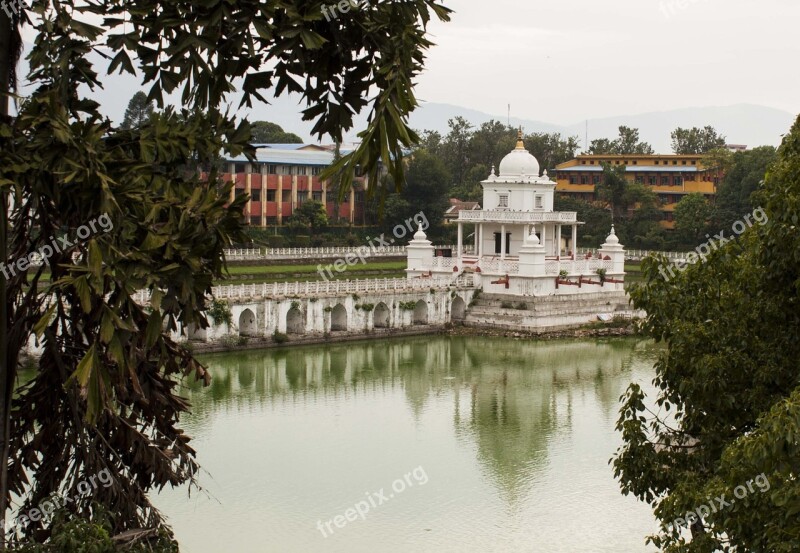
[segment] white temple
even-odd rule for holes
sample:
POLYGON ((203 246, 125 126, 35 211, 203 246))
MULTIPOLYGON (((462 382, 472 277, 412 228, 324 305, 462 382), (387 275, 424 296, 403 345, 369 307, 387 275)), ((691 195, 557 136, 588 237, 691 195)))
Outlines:
POLYGON ((460 211, 458 220, 458 246, 452 257, 436 257, 434 248, 421 229, 407 247, 408 263, 407 273, 409 278, 426 278, 450 275, 454 278, 465 273, 479 274, 481 288, 487 293, 520 296, 538 296, 623 291, 625 252, 612 227, 611 233, 598 251, 577 256, 577 231, 580 223, 575 212, 557 212, 553 210, 556 183, 550 180, 546 171, 541 175, 538 160, 526 150, 520 132, 516 148, 501 161, 497 175, 493 166, 490 176, 481 183, 483 190, 483 209, 478 211, 460 211), (469 247, 465 246, 464 225, 474 228, 469 247))

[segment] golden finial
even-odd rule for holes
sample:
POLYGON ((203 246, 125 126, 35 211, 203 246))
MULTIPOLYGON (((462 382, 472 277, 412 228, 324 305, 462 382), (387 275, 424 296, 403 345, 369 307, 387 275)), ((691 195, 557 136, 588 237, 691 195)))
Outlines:
POLYGON ((516 149, 520 150, 524 150, 525 148, 523 138, 523 134, 522 127, 520 126, 518 131, 518 135, 517 140, 516 149))

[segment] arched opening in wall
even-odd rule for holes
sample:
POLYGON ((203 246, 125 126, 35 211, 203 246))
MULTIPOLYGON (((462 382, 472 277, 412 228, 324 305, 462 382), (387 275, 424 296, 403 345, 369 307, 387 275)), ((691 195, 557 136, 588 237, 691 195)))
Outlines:
POLYGON ((200 341, 204 342, 207 341, 207 329, 201 328, 194 324, 190 324, 187 328, 187 336, 188 340, 193 341, 200 341))
POLYGON ((238 323, 240 336, 257 336, 257 319, 255 313, 249 309, 245 309, 239 317, 238 323))
POLYGON ((373 314, 373 326, 376 328, 389 328, 390 324, 390 311, 388 307, 385 303, 381 302, 375 307, 373 314))
POLYGON ((465 319, 466 313, 466 303, 460 296, 456 296, 453 300, 451 304, 451 319, 454 321, 461 321, 465 319))
POLYGON ((292 307, 288 312, 286 318, 286 322, 287 334, 302 334, 305 330, 305 318, 302 311, 296 307, 292 307))
POLYGON ((424 325, 428 324, 428 308, 427 304, 424 300, 420 300, 416 305, 413 312, 413 325, 424 325))
POLYGON ((347 331, 347 312, 345 307, 341 304, 337 304, 333 309, 331 313, 331 331, 347 331))

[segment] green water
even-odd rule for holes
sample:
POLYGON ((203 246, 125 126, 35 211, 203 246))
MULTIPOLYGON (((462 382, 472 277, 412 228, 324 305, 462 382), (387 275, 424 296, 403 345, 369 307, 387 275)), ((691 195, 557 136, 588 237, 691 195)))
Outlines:
POLYGON ((630 381, 640 382, 649 391, 654 353, 651 343, 626 339, 542 342, 487 338, 426 337, 410 339, 207 356, 214 378, 211 387, 184 390, 193 403, 193 414, 183 421, 205 471, 200 480, 206 491, 188 496, 185 489, 163 491, 155 502, 167 514, 185 553, 472 552, 645 552, 644 537, 657 528, 648 507, 620 494, 608 462, 620 441, 614 430, 618 399, 630 381))

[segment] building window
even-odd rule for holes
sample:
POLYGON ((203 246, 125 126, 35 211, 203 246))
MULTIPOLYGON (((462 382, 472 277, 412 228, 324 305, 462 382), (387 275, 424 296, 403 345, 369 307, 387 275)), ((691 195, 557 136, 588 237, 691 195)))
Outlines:
POLYGON ((313 176, 317 176, 322 172, 323 168, 324 167, 317 166, 313 166, 311 169, 311 175, 313 176))
POLYGON ((581 164, 584 165, 586 164, 586 161, 585 160, 581 160, 581 164))
POLYGON ((673 185, 678 186, 682 185, 683 183, 683 178, 680 176, 675 176, 673 180, 673 185))
POLYGON ((255 202, 260 202, 261 200, 261 189, 251 189, 251 200, 255 202))
POLYGON ((655 160, 655 165, 659 165, 659 161, 657 160, 655 160))
POLYGON ((508 194, 499 194, 498 205, 499 208, 508 208, 508 194))
POLYGON ((251 216, 250 219, 250 224, 254 226, 261 226, 261 218, 260 214, 255 216, 251 216))
POLYGON ((277 166, 273 164, 268 164, 267 167, 267 174, 272 175, 276 175, 277 173, 277 166))
POLYGON ((235 198, 238 198, 244 195, 245 193, 245 189, 243 188, 236 188, 235 191, 235 198))
POLYGON ((687 161, 685 160, 683 160, 682 163, 682 165, 687 165, 687 161))
POLYGON ((536 195, 535 198, 535 209, 543 209, 543 197, 540 195, 536 195))
POLYGON ((673 160, 673 165, 677 165, 678 164, 677 160, 673 160))
POLYGON ((266 198, 268 202, 275 202, 276 200, 276 190, 272 189, 268 189, 266 193, 266 198))
POLYGON ((269 225, 276 225, 278 224, 278 220, 277 216, 267 216, 266 220, 266 224, 269 225))
POLYGON ((234 166, 234 172, 237 173, 245 173, 246 171, 246 165, 248 164, 242 163, 235 163, 234 166))
POLYGON ((322 191, 316 191, 312 192, 312 199, 317 202, 322 202, 322 191))
POLYGON ((661 185, 666 186, 667 184, 668 186, 670 181, 669 176, 662 176, 661 179, 661 185))
POLYGON ((569 184, 573 185, 576 184, 576 177, 573 175, 572 174, 569 178, 569 184))
POLYGON ((638 184, 643 184, 644 182, 644 177, 641 175, 637 175, 635 178, 635 183, 638 184))
POLYGON ((283 190, 282 193, 281 201, 285 203, 291 202, 291 190, 283 190))
POLYGON ((648 180, 648 184, 651 185, 657 185, 658 183, 658 177, 654 176, 649 176, 648 180))
POLYGON ((600 175, 594 175, 593 178, 593 184, 595 185, 599 185, 601 181, 601 179, 600 175))
POLYGON ((588 177, 585 175, 581 175, 580 179, 580 183, 581 185, 585 185, 588 184, 588 177))
POLYGON ((632 165, 638 165, 638 161, 636 160, 635 159, 632 163, 634 164, 632 165))
POLYGON ((692 174, 685 176, 685 181, 689 182, 693 182, 696 180, 696 176, 692 174))

